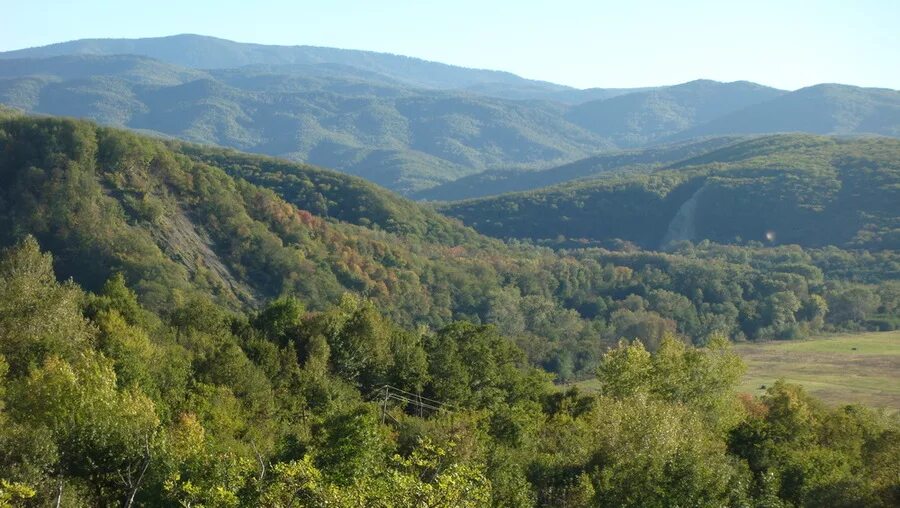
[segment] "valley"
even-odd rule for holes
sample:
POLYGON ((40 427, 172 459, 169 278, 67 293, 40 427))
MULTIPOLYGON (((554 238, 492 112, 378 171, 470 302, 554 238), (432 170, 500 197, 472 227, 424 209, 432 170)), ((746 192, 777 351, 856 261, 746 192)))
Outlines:
MULTIPOLYGON (((600 23, 624 6, 587 4, 570 12, 558 5, 528 26, 515 17, 537 7, 526 3, 498 10, 490 2, 462 19, 462 3, 435 16, 456 32, 457 44, 439 43, 441 51, 470 47, 486 56, 497 43, 524 69, 539 61, 562 77, 566 68, 635 86, 575 87, 501 71, 464 67, 390 53, 308 45, 258 44, 200 35, 82 39, 0 52, 0 508, 51 506, 434 508, 895 507, 900 500, 900 90, 825 81, 773 88, 725 71, 737 61, 742 72, 781 59, 778 76, 815 68, 815 58, 789 64, 822 7, 787 19, 791 34, 776 50, 761 51, 779 25, 751 21, 756 10, 705 6, 700 17, 680 4, 665 30, 641 17, 616 44, 557 50, 570 33, 596 43, 614 27, 600 23), (736 18, 752 27, 752 65, 729 50, 722 32, 736 18), (692 59, 717 69, 718 81, 679 71, 692 59), (676 49, 686 41, 721 55, 683 57, 676 49), (498 29, 514 26, 529 38, 516 44, 498 29)), ((418 12, 438 5, 426 2, 388 19, 393 5, 347 9, 339 3, 242 10, 240 27, 262 14, 269 42, 308 40, 331 20, 365 16, 352 35, 376 34, 379 48, 412 36, 418 52, 442 29, 418 12)), ((216 4, 198 13, 199 2, 177 6, 179 23, 217 23, 237 6, 216 4)), ((131 18, 158 24, 165 1, 149 10, 103 11, 126 35, 131 18)), ((829 73, 846 54, 860 63, 871 55, 829 32, 842 51, 826 51, 829 73)), ((40 22, 22 40, 57 31, 40 22)), ((59 3, 40 15, 50 19, 72 7, 59 3)), ((5 12, 13 20, 32 5, 20 3, 5 12)), ((842 31, 860 19, 840 16, 842 31)), ((866 19, 892 19, 870 8, 866 19)))

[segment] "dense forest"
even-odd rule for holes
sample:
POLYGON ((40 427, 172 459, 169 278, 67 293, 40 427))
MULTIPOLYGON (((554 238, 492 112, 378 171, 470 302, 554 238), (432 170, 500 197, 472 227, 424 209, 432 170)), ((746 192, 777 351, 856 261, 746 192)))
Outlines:
POLYGON ((680 161, 640 171, 617 170, 611 174, 536 190, 445 204, 439 209, 488 235, 515 238, 605 241, 618 238, 649 249, 667 248, 676 242, 709 240, 722 243, 766 242, 771 245, 797 244, 806 247, 840 246, 844 248, 878 250, 900 248, 900 220, 896 203, 900 203, 900 140, 880 137, 844 138, 788 134, 765 136, 737 142, 680 161))
POLYGON ((900 424, 860 405, 828 409, 797 386, 778 382, 757 398, 734 393, 743 366, 724 338, 715 335, 697 349, 670 334, 661 339, 652 355, 639 342, 618 344, 601 357, 596 373, 600 392, 555 389, 545 373, 529 365, 525 354, 494 327, 456 321, 436 330, 402 328, 381 314, 373 301, 345 294, 337 305, 312 312, 297 298, 281 297, 249 312, 234 312, 201 295, 174 296, 166 309, 156 312, 145 307, 120 274, 113 274, 96 292, 85 292, 73 281, 58 282, 51 258, 28 236, 0 256, 0 506, 306 506, 457 507, 474 506, 627 507, 722 506, 757 507, 896 506, 900 499, 900 424))
POLYGON ((204 296, 233 311, 256 309, 266 301, 285 296, 299 297, 310 310, 321 311, 339 303, 345 292, 369 298, 384 315, 405 328, 440 329, 458 320, 494 325, 524 351, 530 362, 556 374, 558 382, 592 375, 604 350, 622 337, 639 338, 652 351, 667 334, 678 333, 700 346, 719 334, 734 340, 802 337, 828 330, 893 329, 898 327, 900 257, 892 250, 869 252, 828 247, 809 249, 791 246, 684 244, 665 254, 623 245, 616 249, 576 248, 560 250, 487 238, 426 208, 390 194, 354 177, 273 159, 153 139, 78 121, 14 116, 0 123, 0 242, 10 246, 32 234, 53 255, 58 273, 93 292, 119 272, 147 308, 166 314, 179 299, 204 296))

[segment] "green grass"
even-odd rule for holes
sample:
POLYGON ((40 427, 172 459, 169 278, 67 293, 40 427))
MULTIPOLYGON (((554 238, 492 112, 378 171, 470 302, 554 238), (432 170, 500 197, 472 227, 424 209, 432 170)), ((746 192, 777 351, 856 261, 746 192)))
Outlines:
POLYGON ((765 391, 761 386, 771 386, 776 379, 783 378, 789 382, 801 384, 813 395, 832 405, 859 403, 872 407, 882 408, 892 413, 900 411, 900 331, 829 336, 802 341, 743 344, 735 346, 735 351, 739 353, 747 365, 747 372, 740 387, 741 391, 761 395, 765 391))

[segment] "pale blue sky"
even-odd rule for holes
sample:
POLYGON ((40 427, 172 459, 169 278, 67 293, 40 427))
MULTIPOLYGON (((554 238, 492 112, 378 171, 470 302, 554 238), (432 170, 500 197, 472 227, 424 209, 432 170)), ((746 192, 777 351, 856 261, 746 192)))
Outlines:
POLYGON ((239 41, 278 44, 305 44, 390 52, 471 67, 506 70, 528 77, 580 87, 622 87, 671 84, 702 78, 726 81, 745 79, 790 90, 824 81, 900 89, 900 0, 741 1, 712 0, 634 1, 577 0, 571 1, 488 0, 418 1, 312 1, 157 0, 135 1, 67 0, 0 0, 0 51, 81 38, 108 37, 140 37, 192 33, 216 36, 239 41))

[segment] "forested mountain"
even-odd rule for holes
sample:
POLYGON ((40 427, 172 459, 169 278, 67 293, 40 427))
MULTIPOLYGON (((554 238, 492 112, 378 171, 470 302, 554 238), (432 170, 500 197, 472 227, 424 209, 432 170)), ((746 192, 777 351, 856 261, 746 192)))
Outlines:
MULTIPOLYGON (((612 141, 616 146, 623 147, 643 146, 756 104, 763 103, 783 95, 783 91, 747 82, 722 83, 708 80, 698 80, 683 84, 624 95, 604 100, 588 102, 574 106, 567 113, 567 118, 575 123, 612 141)), ((727 133, 710 129, 704 133, 710 135, 727 133)))
MULTIPOLYGON (((790 93, 747 82, 721 83, 703 80, 672 86, 636 89, 577 89, 519 78, 508 73, 460 68, 396 55, 303 46, 288 47, 247 44, 206 37, 185 35, 147 39, 82 40, 0 54, 0 103, 37 113, 82 117, 115 126, 317 164, 360 176, 408 196, 482 171, 485 175, 462 186, 495 180, 500 171, 550 168, 616 149, 637 148, 698 137, 788 131, 836 134, 874 134, 898 136, 900 101, 897 91, 823 85, 790 93)), ((527 175, 525 179, 548 177, 548 183, 558 183, 566 171, 541 176, 527 175)), ((441 190, 420 196, 441 199, 441 190)), ((455 190, 447 196, 464 197, 455 190)))
POLYGON ((69 56, 40 60, 0 60, 0 102, 33 112, 90 118, 108 124, 158 132, 188 140, 221 145, 315 163, 358 175, 405 193, 501 164, 529 164, 574 158, 607 147, 601 139, 562 119, 562 106, 552 103, 524 103, 456 93, 414 89, 384 79, 329 66, 315 69, 256 66, 237 70, 197 71, 141 57, 125 56, 69 56))
MULTIPOLYGON (((0 108, 0 479, 0 503, 71 506, 420 506, 473 507, 669 506, 894 506, 899 497, 895 471, 900 432, 896 420, 861 406, 828 408, 796 387, 779 381, 758 398, 735 393, 744 367, 726 339, 794 339, 820 331, 900 328, 900 257, 893 249, 869 252, 791 246, 679 244, 670 253, 592 248, 555 251, 493 240, 360 179, 300 164, 227 150, 156 139, 75 120, 31 117, 0 108), (594 376, 601 391, 560 390, 550 382, 594 376)), ((853 197, 874 203, 897 186, 883 166, 897 148, 894 140, 843 141, 807 136, 783 136, 740 142, 679 162, 661 173, 694 172, 724 182, 758 157, 821 170, 820 163, 858 174, 858 179, 840 181, 853 197)), ((808 207, 828 207, 810 197, 808 207)))
POLYGON ((773 100, 748 107, 679 133, 675 137, 682 139, 712 134, 751 134, 781 132, 805 132, 819 134, 860 134, 871 133, 900 137, 900 91, 887 89, 867 88, 834 84, 823 84, 802 89, 780 96, 773 100))
POLYGON ((374 52, 310 46, 278 46, 236 42, 212 37, 188 34, 174 36, 137 39, 87 39, 0 53, 0 58, 39 58, 68 55, 140 55, 182 66, 198 69, 212 69, 233 68, 251 65, 298 65, 337 64, 375 73, 416 87, 444 89, 458 89, 488 85, 496 87, 507 85, 516 89, 532 88, 538 95, 569 90, 569 87, 545 82, 524 79, 506 72, 465 68, 403 56, 374 52))
POLYGON ((487 234, 500 237, 551 239, 562 237, 592 241, 626 240, 648 248, 660 248, 681 240, 727 242, 763 241, 775 244, 794 244, 817 247, 831 245, 879 250, 900 248, 900 140, 889 138, 867 138, 845 139, 799 135, 775 135, 739 142, 651 171, 571 183, 525 193, 518 193, 448 204, 440 209, 487 234))
MULTIPOLYGON (((891 473, 899 447, 897 422, 864 407, 827 408, 795 386, 777 382, 760 399, 735 394, 743 367, 725 338, 795 338, 823 330, 898 327, 900 259, 895 253, 755 246, 681 245, 672 253, 594 249, 559 251, 499 243, 358 178, 287 161, 147 137, 82 122, 0 112, 0 244, 9 247, 0 254, 0 501, 58 505, 353 506, 534 506, 793 505, 893 506, 898 483, 891 473), (560 380, 596 375, 601 392, 558 391, 540 366, 560 380)), ((828 138, 780 137, 733 144, 676 164, 672 171, 772 157, 773 143, 788 161, 818 153, 853 154, 828 138)), ((869 171, 877 175, 882 139, 865 144, 869 171)))
MULTIPOLYGON (((706 508, 895 508, 900 506, 900 414, 881 397, 847 405, 814 398, 764 360, 738 355, 779 345, 806 356, 811 345, 823 350, 797 369, 835 385, 866 370, 884 370, 864 383, 893 394, 889 353, 876 351, 900 334, 900 91, 826 83, 790 92, 753 83, 698 80, 672 86, 580 89, 492 70, 472 69, 391 54, 320 47, 247 44, 196 34, 140 39, 88 39, 0 53, 0 507, 389 508, 706 508)), ((596 31, 588 16, 571 26, 559 5, 533 27, 596 31)), ((611 66, 599 53, 589 64, 611 66)))
MULTIPOLYGON (((0 243, 10 245, 31 234, 54 255, 58 273, 96 291, 115 273, 121 273, 150 309, 165 313, 182 300, 204 296, 229 309, 252 309, 271 298, 295 294, 312 310, 327 309, 348 292, 366 296, 386 315, 403 326, 442 327, 457 319, 493 324, 523 347, 529 360, 567 379, 592 372, 602 351, 620 337, 639 337, 654 349, 664 334, 678 332, 700 345, 717 332, 731 338, 796 337, 824 329, 895 328, 896 297, 888 282, 900 272, 900 261, 891 250, 872 258, 838 250, 719 250, 712 245, 670 254, 621 254, 600 250, 558 252, 526 245, 502 244, 357 178, 284 161, 170 141, 162 141, 70 120, 13 117, 0 123, 0 243), (816 305, 828 301, 829 315, 816 305), (785 304, 790 310, 768 311, 785 304)), ((827 139, 790 138, 818 152, 827 139)), ((728 152, 738 160, 760 147, 739 145, 728 152)), ((859 196, 873 205, 871 195, 859 196)), ((867 240, 889 241, 876 235, 867 240)))
POLYGON ((97 39, 81 40, 0 53, 0 58, 29 59, 76 55, 139 55, 194 69, 217 69, 265 66, 316 73, 326 68, 340 69, 342 73, 364 73, 368 78, 377 77, 418 88, 424 88, 469 91, 480 95, 519 100, 542 99, 572 104, 608 98, 649 88, 594 88, 582 90, 549 82, 525 79, 508 72, 466 68, 393 54, 310 46, 278 46, 242 43, 206 36, 183 34, 174 36, 142 39, 97 39))
POLYGON ((491 170, 471 175, 415 193, 412 197, 425 200, 442 201, 460 200, 501 194, 505 193, 539 189, 570 181, 630 173, 645 172, 696 156, 735 142, 741 138, 733 137, 712 138, 664 145, 652 148, 628 150, 614 150, 606 153, 547 169, 521 169, 491 170))

